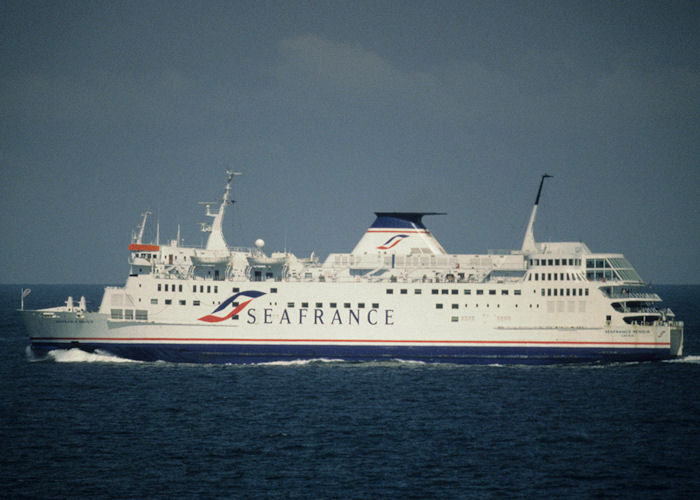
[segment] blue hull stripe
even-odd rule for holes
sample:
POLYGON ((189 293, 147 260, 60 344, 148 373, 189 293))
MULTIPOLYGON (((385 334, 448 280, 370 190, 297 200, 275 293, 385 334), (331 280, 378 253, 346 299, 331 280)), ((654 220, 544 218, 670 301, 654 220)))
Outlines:
POLYGON ((430 362, 441 362, 467 364, 548 364, 576 362, 591 362, 640 361, 670 359, 669 348, 572 347, 502 346, 408 346, 288 344, 199 344, 151 343, 41 342, 36 342, 31 345, 34 352, 41 355, 51 350, 77 348, 89 352, 100 350, 123 358, 144 361, 159 361, 197 363, 253 363, 325 358, 352 361, 372 361, 397 359, 430 362))

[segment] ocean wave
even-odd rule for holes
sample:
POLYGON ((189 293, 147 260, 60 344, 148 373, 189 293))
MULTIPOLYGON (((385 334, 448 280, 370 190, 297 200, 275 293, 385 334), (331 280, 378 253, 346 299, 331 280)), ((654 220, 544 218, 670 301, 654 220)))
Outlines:
POLYGON ((65 350, 53 350, 48 352, 46 359, 56 362, 63 363, 82 363, 86 362, 90 363, 95 362, 122 363, 138 363, 138 361, 122 358, 103 351, 97 350, 91 353, 75 348, 71 349, 65 350))
POLYGON ((345 363, 346 361, 342 359, 314 358, 312 359, 298 359, 287 361, 273 361, 267 362, 255 363, 256 366, 295 366, 312 364, 321 363, 345 363))
POLYGON ((673 363, 681 363, 700 364, 700 355, 688 355, 677 359, 669 360, 666 362, 673 363))

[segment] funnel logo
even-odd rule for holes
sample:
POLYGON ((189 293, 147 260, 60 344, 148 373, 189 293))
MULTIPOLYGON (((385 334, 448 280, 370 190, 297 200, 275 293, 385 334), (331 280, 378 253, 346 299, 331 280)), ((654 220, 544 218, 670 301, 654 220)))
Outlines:
POLYGON ((205 315, 197 320, 213 323, 224 321, 236 315, 244 309, 252 300, 265 294, 264 292, 256 291, 242 291, 244 292, 237 293, 233 295, 220 304, 210 315, 205 315), (233 309, 229 313, 224 316, 216 316, 215 314, 223 310, 230 305, 231 305, 240 297, 249 297, 249 299, 235 305, 233 309))
POLYGON ((404 237, 405 238, 406 238, 410 235, 404 234, 400 234, 394 236, 389 239, 382 245, 377 247, 378 249, 383 250, 387 250, 392 248, 402 241, 404 237))

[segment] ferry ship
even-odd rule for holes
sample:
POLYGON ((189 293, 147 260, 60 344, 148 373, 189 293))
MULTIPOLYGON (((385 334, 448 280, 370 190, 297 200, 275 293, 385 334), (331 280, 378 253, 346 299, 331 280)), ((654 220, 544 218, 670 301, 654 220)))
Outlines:
POLYGON ((224 216, 230 201, 231 184, 237 172, 229 172, 221 202, 205 204, 210 222, 202 226, 208 237, 204 248, 181 246, 179 237, 168 244, 142 242, 149 212, 145 213, 129 247, 131 271, 123 287, 106 287, 99 311, 87 311, 85 297, 75 302, 71 296, 62 307, 20 311, 28 330, 32 350, 40 356, 58 348, 102 352, 133 360, 208 363, 252 363, 319 358, 355 361, 404 360, 453 363, 514 364, 662 360, 683 355, 683 325, 648 287, 627 259, 620 253, 593 253, 583 242, 535 242, 533 228, 546 174, 542 176, 521 249, 483 254, 448 254, 422 220, 437 213, 376 212, 376 218, 350 253, 331 253, 322 263, 315 255, 302 259, 287 251, 267 253, 260 238, 252 248, 228 247, 223 234, 224 216))

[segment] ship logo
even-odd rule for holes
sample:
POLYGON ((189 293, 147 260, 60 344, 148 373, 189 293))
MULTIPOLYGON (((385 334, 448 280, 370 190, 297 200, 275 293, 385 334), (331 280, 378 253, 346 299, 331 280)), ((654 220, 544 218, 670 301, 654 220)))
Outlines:
POLYGON ((219 305, 211 314, 198 318, 198 320, 210 323, 217 323, 229 319, 238 314, 253 300, 265 294, 266 293, 252 290, 250 291, 245 291, 234 294, 219 305), (216 314, 226 309, 229 305, 233 305, 233 309, 223 316, 217 316, 216 314), (249 299, 239 303, 234 302, 240 297, 246 297, 249 299))
POLYGON ((400 234, 394 236, 389 239, 382 245, 377 247, 377 249, 383 250, 387 250, 392 248, 402 241, 403 239, 408 237, 410 235, 404 234, 400 234))

